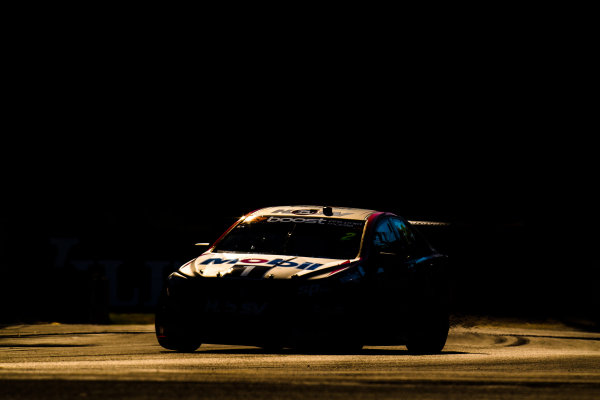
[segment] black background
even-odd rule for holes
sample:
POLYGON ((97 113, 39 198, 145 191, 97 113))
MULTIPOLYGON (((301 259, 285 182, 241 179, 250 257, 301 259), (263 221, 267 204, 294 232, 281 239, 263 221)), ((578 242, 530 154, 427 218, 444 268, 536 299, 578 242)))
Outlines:
POLYGON ((169 259, 186 261, 199 253, 191 244, 214 240, 238 217, 257 208, 274 205, 309 204, 370 208, 394 212, 407 218, 449 221, 451 227, 426 230, 434 245, 451 256, 458 312, 498 313, 534 316, 597 315, 596 272, 587 262, 575 222, 589 217, 584 208, 588 204, 587 165, 572 148, 584 149, 576 116, 587 108, 573 105, 572 80, 557 79, 557 60, 550 44, 560 45, 560 36, 543 35, 520 20, 508 27, 497 20, 466 26, 448 23, 433 30, 416 24, 395 33, 393 26, 375 31, 355 25, 343 35, 333 28, 319 34, 300 25, 286 35, 255 27, 246 34, 173 21, 165 25, 117 20, 111 25, 82 19, 66 25, 46 23, 43 29, 21 32, 10 63, 14 72, 8 110, 12 123, 3 140, 2 281, 6 319, 53 318, 60 312, 36 311, 49 297, 67 297, 71 283, 47 270, 56 255, 49 238, 76 237, 82 242, 79 251, 89 259, 118 258, 128 260, 169 259))

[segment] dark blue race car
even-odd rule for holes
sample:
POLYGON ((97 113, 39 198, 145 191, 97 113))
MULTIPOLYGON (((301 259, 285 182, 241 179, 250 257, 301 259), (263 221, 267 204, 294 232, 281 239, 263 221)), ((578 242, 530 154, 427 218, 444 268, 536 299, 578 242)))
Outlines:
POLYGON ((309 206, 282 206, 266 208, 249 213, 240 219, 200 256, 186 263, 168 277, 156 314, 156 333, 159 343, 165 348, 178 351, 194 351, 203 343, 243 344, 275 349, 286 347, 341 351, 358 350, 364 345, 391 345, 404 344, 413 353, 438 353, 444 348, 449 328, 446 256, 438 253, 409 221, 395 214, 362 209, 309 206))

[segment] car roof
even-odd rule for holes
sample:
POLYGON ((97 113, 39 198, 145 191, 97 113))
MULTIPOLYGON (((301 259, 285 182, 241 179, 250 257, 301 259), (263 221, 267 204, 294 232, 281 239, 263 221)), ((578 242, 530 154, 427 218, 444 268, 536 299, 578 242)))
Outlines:
POLYGON ((250 213, 248 216, 277 215, 294 217, 309 216, 317 216, 331 218, 336 218, 356 220, 365 220, 371 215, 378 212, 374 210, 343 207, 326 207, 331 209, 331 215, 327 215, 324 206, 310 205, 287 205, 285 206, 278 206, 263 208, 250 213))

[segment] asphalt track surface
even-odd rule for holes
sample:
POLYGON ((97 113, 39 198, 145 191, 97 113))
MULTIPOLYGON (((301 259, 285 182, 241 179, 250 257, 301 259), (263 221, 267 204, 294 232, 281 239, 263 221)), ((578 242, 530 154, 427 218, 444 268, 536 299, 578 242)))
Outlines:
POLYGON ((8 326, 0 329, 0 399, 105 399, 109 398, 152 399, 166 398, 173 399, 388 399, 600 399, 600 333, 584 332, 556 323, 537 324, 488 322, 480 325, 458 325, 453 327, 443 353, 436 355, 410 355, 403 346, 387 347, 369 347, 352 354, 307 354, 285 349, 277 353, 270 353, 255 347, 217 345, 204 345, 194 353, 182 354, 162 349, 156 342, 152 325, 67 325, 53 324, 8 326))

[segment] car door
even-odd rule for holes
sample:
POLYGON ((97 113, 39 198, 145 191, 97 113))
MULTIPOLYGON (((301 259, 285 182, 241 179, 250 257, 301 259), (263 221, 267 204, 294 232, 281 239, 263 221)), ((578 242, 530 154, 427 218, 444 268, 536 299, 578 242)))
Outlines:
POLYGON ((377 338, 386 341, 393 341, 401 327, 408 288, 408 283, 405 278, 407 273, 407 264, 406 244, 394 225, 390 216, 383 216, 377 222, 370 243, 371 248, 368 267, 368 277, 370 308, 368 315, 369 324, 376 332, 377 338))
POLYGON ((403 335, 410 312, 418 308, 425 298, 430 298, 436 294, 436 276, 440 255, 432 249, 427 241, 411 228, 407 221, 399 217, 393 216, 387 216, 379 221, 375 228, 372 240, 372 255, 370 265, 372 292, 374 324, 377 324, 384 337, 391 341, 403 335))

